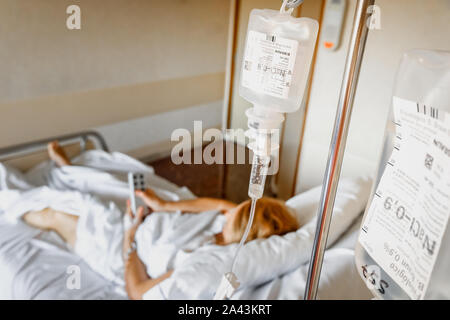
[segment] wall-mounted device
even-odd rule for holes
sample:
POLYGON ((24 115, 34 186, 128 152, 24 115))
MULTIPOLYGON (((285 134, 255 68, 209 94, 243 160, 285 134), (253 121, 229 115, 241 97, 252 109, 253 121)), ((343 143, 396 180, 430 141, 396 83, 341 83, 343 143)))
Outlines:
POLYGON ((347 2, 346 0, 327 0, 325 10, 324 17, 323 21, 322 44, 325 48, 332 51, 336 50, 339 46, 343 25, 345 15, 345 11, 347 2))

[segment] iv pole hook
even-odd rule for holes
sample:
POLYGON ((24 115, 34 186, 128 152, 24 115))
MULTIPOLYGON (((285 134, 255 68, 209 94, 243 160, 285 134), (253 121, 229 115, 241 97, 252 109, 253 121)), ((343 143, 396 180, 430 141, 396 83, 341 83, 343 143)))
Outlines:
POLYGON ((286 7, 289 8, 295 8, 301 5, 304 1, 305 0, 287 0, 286 7))
POLYGON ((304 0, 283 0, 283 1, 282 5, 280 9, 280 13, 285 13, 292 14, 292 13, 294 9, 302 4, 304 0), (287 9, 289 10, 286 10, 287 9))

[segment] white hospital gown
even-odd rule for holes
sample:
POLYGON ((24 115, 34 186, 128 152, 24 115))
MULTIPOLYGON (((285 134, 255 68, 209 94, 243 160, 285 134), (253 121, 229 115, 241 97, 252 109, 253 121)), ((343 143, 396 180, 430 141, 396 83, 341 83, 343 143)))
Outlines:
MULTIPOLYGON (((153 213, 148 216, 138 229, 136 233, 137 252, 139 257, 146 267, 149 276, 154 279, 172 269, 192 252, 203 245, 213 243, 215 234, 221 232, 226 218, 217 211, 208 211, 199 214, 188 213, 182 214, 178 212, 173 213, 159 212, 153 213)), ((122 213, 115 208, 110 207, 103 210, 93 210, 88 214, 80 216, 77 229, 77 239, 74 251, 79 255, 96 271, 108 279, 120 285, 124 285, 124 265, 122 257, 122 249, 124 226, 122 213)))

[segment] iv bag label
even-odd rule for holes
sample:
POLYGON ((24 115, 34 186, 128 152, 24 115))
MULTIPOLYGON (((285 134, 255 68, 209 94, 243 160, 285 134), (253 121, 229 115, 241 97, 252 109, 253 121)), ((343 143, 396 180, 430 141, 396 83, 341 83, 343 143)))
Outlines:
POLYGON ((248 35, 246 48, 245 52, 243 68, 241 81, 243 86, 258 92, 279 98, 288 99, 296 58, 298 45, 297 41, 263 33, 251 30, 248 35))
POLYGON ((359 242, 380 267, 400 286, 411 299, 423 299, 425 295, 450 214, 450 114, 418 103, 394 97, 393 101, 394 123, 396 130, 396 139, 392 153, 369 208, 360 233, 359 242))

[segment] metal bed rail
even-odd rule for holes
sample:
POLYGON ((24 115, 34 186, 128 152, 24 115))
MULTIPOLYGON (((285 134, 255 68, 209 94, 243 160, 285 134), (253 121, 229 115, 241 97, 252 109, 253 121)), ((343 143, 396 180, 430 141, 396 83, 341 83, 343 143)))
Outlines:
POLYGON ((78 140, 83 151, 86 149, 86 145, 89 140, 94 141, 95 145, 108 153, 109 149, 105 139, 101 134, 95 131, 84 131, 82 132, 70 134, 38 140, 4 148, 0 148, 0 161, 4 161, 16 157, 24 156, 25 155, 40 151, 46 148, 47 144, 57 139, 62 145, 77 141, 78 140))

